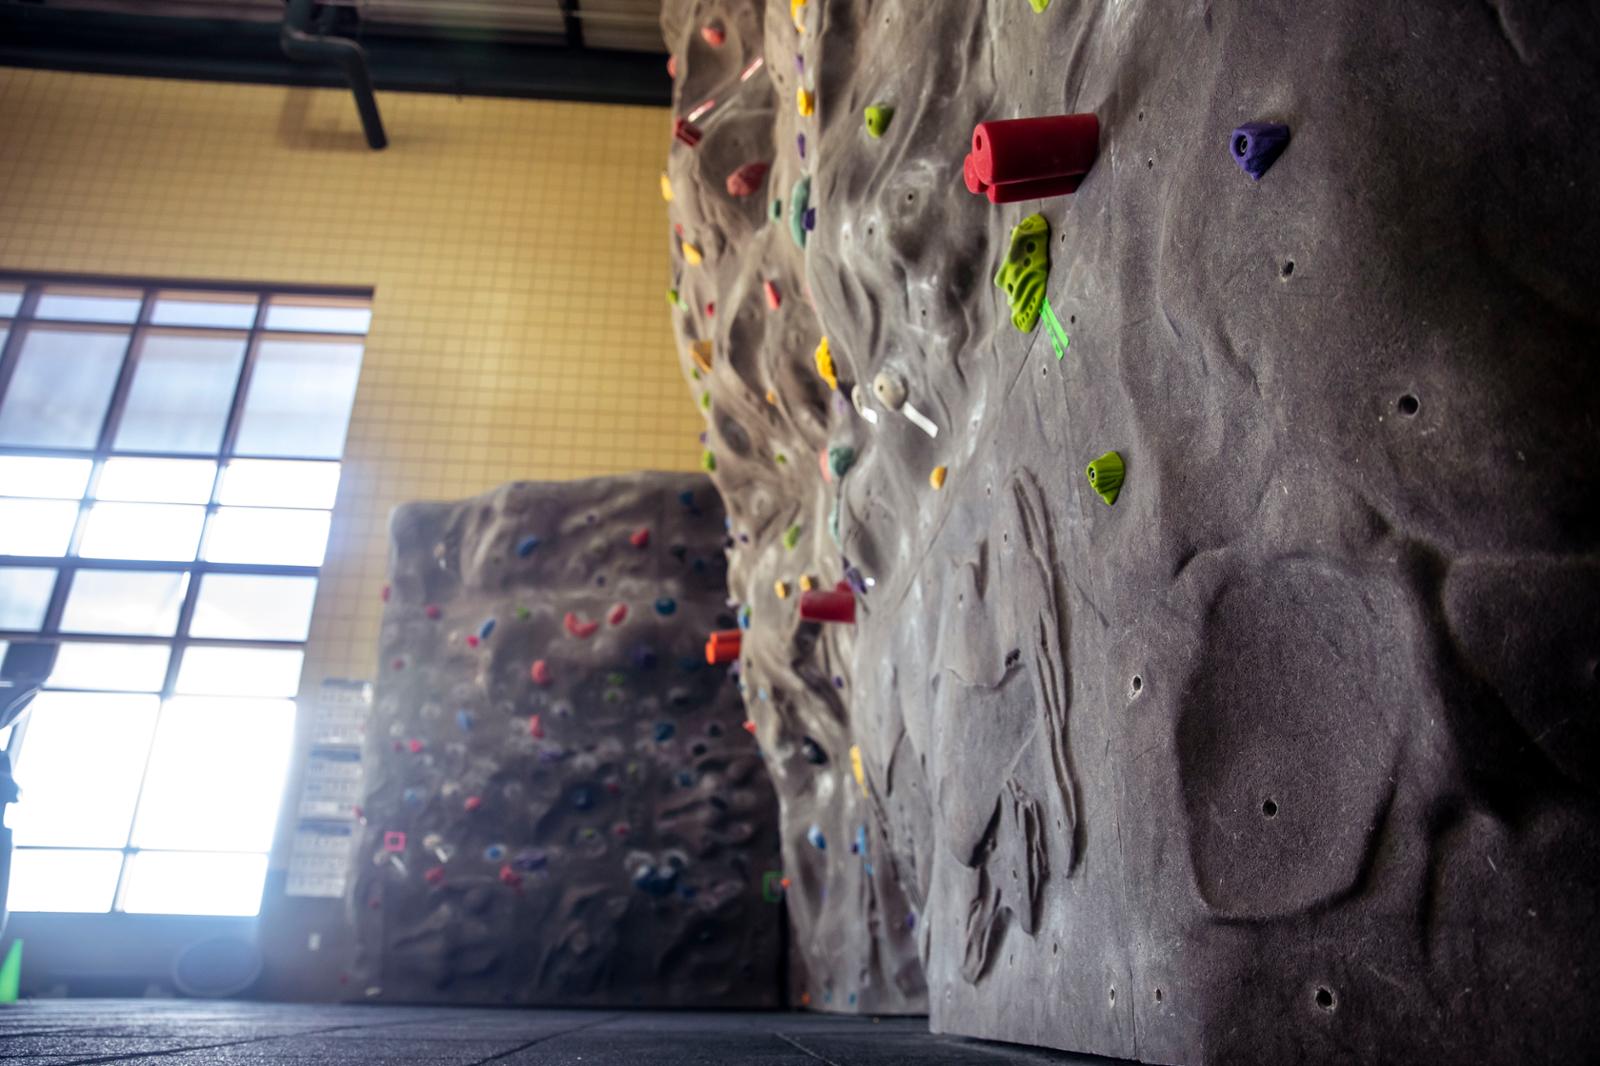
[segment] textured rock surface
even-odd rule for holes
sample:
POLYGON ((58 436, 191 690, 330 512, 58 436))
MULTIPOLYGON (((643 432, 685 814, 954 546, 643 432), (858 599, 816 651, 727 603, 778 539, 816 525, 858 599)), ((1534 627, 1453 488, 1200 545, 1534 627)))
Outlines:
POLYGON ((727 666, 707 666, 701 649, 705 631, 725 622, 724 514, 708 480, 698 475, 655 473, 559 483, 514 483, 466 501, 404 504, 391 516, 391 589, 383 623, 381 669, 366 747, 366 831, 351 899, 363 949, 353 993, 375 986, 380 1000, 702 1007, 775 1005, 779 1001, 782 933, 777 878, 776 801, 727 666))
POLYGON ((1586 1062, 1598 1045, 1600 889, 1600 628, 1599 270, 1597 8, 1518 1, 1384 5, 1029 3, 775 2, 668 0, 663 25, 676 52, 678 113, 714 97, 699 147, 670 149, 675 284, 718 315, 674 314, 682 343, 712 338, 707 438, 738 542, 729 587, 752 611, 743 647, 746 694, 782 798, 791 908, 813 1007, 930 1010, 935 1029, 1169 1062, 1586 1062), (1082 112, 1099 116, 1100 156, 1074 197, 996 206, 966 191, 960 167, 978 120, 1082 112), (1059 362, 1043 327, 1019 333, 994 278, 1017 222, 1038 211, 1051 227, 1048 301, 1072 340, 1059 362), (802 624, 774 582, 846 577, 841 552, 865 579, 854 628, 802 624), (1247 122, 1287 123, 1293 140, 1259 182, 1230 158, 1230 131, 1247 122), (725 193, 725 177, 748 158, 772 159, 764 200, 782 202, 778 220, 725 193), (936 437, 871 399, 879 372, 899 378, 936 437), (1090 491, 1085 464, 1115 450, 1127 474, 1114 507, 1090 491), (807 175, 815 223, 802 251, 788 233, 790 190, 807 175), (829 445, 854 448, 854 467, 826 482, 817 457, 829 445), (825 334, 839 382, 832 394, 811 357, 825 334), (729 31, 723 49, 703 48, 695 28, 716 17, 729 31), (864 129, 864 107, 897 109, 881 140, 864 129), (838 846, 864 828, 870 865, 838 846), (858 745, 868 794, 841 768, 858 745), (699 266, 682 260, 680 240, 706 250, 699 266), (860 385, 874 424, 845 400, 860 385), (785 296, 775 312, 761 298, 767 280, 785 296), (837 500, 841 546, 826 532, 837 500))

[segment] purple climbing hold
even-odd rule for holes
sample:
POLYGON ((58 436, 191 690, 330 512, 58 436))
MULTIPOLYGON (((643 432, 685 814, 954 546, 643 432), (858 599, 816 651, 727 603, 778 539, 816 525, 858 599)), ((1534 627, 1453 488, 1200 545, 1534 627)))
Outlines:
POLYGON ((1254 180, 1259 180, 1273 164, 1286 147, 1290 137, 1289 127, 1281 124, 1261 123, 1249 123, 1234 129, 1230 139, 1230 152, 1242 170, 1254 180))
POLYGON ((805 67, 803 55, 799 54, 795 54, 795 61, 796 73, 804 75, 805 67))
POLYGON ((908 913, 905 918, 905 925, 908 930, 914 928, 916 923, 916 917, 914 913, 908 913))
POLYGON ((644 670, 653 670, 657 664, 657 658, 655 652, 649 645, 641 643, 635 646, 632 651, 632 661, 635 669, 644 670))
POLYGON ((519 853, 515 858, 511 860, 511 864, 515 869, 527 872, 543 869, 547 863, 547 856, 542 851, 532 850, 527 850, 519 853))
POLYGON ((797 147, 799 156, 803 161, 806 157, 806 139, 804 133, 797 134, 797 147))
POLYGON ((867 595, 868 587, 863 576, 858 568, 853 567, 847 557, 841 556, 841 566, 845 580, 853 591, 862 596, 867 595))
POLYGON ((809 232, 815 230, 816 220, 816 208, 812 207, 808 207, 803 214, 802 219, 802 224, 804 229, 809 232))

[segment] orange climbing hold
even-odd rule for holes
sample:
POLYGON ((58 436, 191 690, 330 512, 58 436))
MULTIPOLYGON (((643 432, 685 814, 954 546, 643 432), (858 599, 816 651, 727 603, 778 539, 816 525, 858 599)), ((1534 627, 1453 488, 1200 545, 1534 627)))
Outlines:
POLYGON ((713 47, 721 47, 725 41, 725 31, 719 27, 707 25, 701 29, 701 35, 704 40, 713 47))
POLYGON ((705 648, 707 662, 714 665, 735 661, 741 653, 742 631, 737 629, 712 632, 705 648))
POLYGON ((743 724, 744 729, 753 735, 758 731, 755 722, 746 720, 743 724))
POLYGON ((781 295, 775 283, 770 280, 763 281, 763 287, 767 304, 771 310, 778 310, 781 304, 781 295))
POLYGON ((586 639, 594 634, 599 629, 599 623, 595 621, 581 622, 574 613, 569 612, 565 615, 564 626, 569 633, 580 639, 586 639))

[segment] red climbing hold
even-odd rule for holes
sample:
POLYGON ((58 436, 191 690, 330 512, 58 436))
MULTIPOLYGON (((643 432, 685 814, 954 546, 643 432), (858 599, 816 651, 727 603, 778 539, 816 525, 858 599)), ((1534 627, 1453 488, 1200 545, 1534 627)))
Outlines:
POLYGON ((630 542, 634 547, 642 549, 648 546, 650 539, 650 532, 648 528, 641 528, 629 537, 630 542))
POLYGON ((543 739, 546 735, 539 715, 534 715, 530 717, 528 728, 528 734, 537 739, 543 739))
POLYGON ((1048 186, 1034 184, 1026 195, 995 192, 990 186, 1024 182, 1031 183, 1083 175, 1091 169, 1098 150, 1099 122, 1094 114, 1079 114, 981 122, 974 128, 970 163, 964 166, 964 177, 971 192, 986 192, 992 202, 1001 203, 1068 193, 1064 182, 1048 186))
POLYGON ((522 876, 518 873, 509 865, 504 865, 499 872, 499 879, 504 883, 513 887, 518 887, 522 884, 523 880, 522 876))
POLYGON ((550 684, 551 679, 548 666, 545 660, 540 659, 535 661, 532 665, 531 670, 531 677, 534 683, 542 686, 550 684))
POLYGON ((709 25, 702 28, 701 33, 702 38, 709 44, 714 47, 721 47, 725 41, 725 34, 724 30, 718 27, 709 25))
POLYGON ((1076 191, 1082 179, 1081 174, 985 186, 985 193, 990 202, 996 204, 1010 203, 1068 195, 1076 191))
POLYGON ((424 877, 427 882, 433 885, 438 885, 442 884, 445 878, 445 870, 443 866, 437 866, 425 872, 424 877))
POLYGON ((831 591, 811 590, 803 592, 800 599, 800 618, 805 621, 820 621, 853 624, 855 620, 855 596, 848 586, 841 583, 842 587, 831 591))
POLYGON ((564 619, 564 625, 568 632, 580 639, 585 639, 593 635, 599 627, 599 622, 580 622, 574 613, 568 612, 564 619))
POLYGON ((714 665, 735 661, 741 653, 742 633, 740 629, 733 629, 712 632, 705 648, 707 662, 714 665))
POLYGON ((715 311, 715 302, 708 302, 705 306, 705 313, 707 318, 711 318, 714 317, 715 311))
POLYGON ((766 300, 770 310, 778 310, 781 304, 781 295, 777 287, 773 281, 769 280, 764 280, 763 287, 766 300))
POLYGON ((758 731, 755 722, 746 720, 743 724, 743 728, 748 732, 753 735, 758 731))
POLYGON ((480 639, 475 635, 470 634, 465 637, 465 641, 470 648, 477 648, 480 644, 480 639))
POLYGON ((424 612, 426 617, 431 620, 436 620, 441 617, 441 609, 435 605, 427 605, 424 612))
POLYGON ((619 625, 627 618, 628 608, 626 604, 619 603, 613 607, 608 616, 608 623, 613 626, 619 625))
POLYGON ((697 146, 703 135, 701 130, 685 119, 680 117, 674 121, 673 130, 673 135, 676 140, 690 148, 697 146))
POLYGON ((482 805, 482 801, 481 797, 475 796, 471 796, 464 801, 463 807, 468 812, 476 811, 482 805))
POLYGON ((759 190, 765 179, 769 169, 769 163, 756 161, 744 164, 727 177, 725 184, 728 192, 731 196, 744 197, 753 195, 759 190))
POLYGON ((381 596, 383 602, 388 602, 391 595, 391 585, 386 584, 382 587, 381 596))
POLYGON ((630 826, 625 823, 618 823, 613 828, 614 834, 619 838, 626 838, 630 832, 630 826))
POLYGON ((423 749, 423 745, 421 741, 413 739, 408 742, 409 751, 414 754, 420 753, 423 749))

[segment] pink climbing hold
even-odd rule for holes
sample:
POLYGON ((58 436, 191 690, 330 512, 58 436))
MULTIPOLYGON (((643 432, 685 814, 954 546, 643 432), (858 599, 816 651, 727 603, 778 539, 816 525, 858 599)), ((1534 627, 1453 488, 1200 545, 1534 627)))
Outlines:
POLYGON ((522 884, 523 880, 522 876, 518 873, 509 865, 503 865, 499 873, 499 879, 504 883, 513 887, 518 887, 522 884))
POLYGON ((613 626, 619 625, 627 618, 628 608, 626 604, 620 603, 613 607, 608 616, 608 622, 613 626))
POLYGON ((409 750, 414 754, 420 753, 423 749, 423 745, 421 741, 413 739, 408 742, 409 750))
POLYGON ((778 310, 781 304, 781 295, 775 283, 770 280, 764 280, 763 287, 766 300, 770 310, 778 310))
POLYGON ((758 161, 745 163, 727 177, 725 184, 728 192, 731 196, 746 197, 755 194, 760 188, 769 170, 769 164, 758 161))
POLYGON ((387 831, 384 835, 384 847, 386 851, 395 852, 401 852, 405 850, 406 842, 406 833, 397 831, 387 831))
POLYGON ((482 806, 482 801, 481 797, 475 796, 471 796, 465 800, 463 807, 468 812, 472 812, 477 810, 482 806))
POLYGON ((434 605, 428 605, 424 611, 426 617, 431 620, 436 620, 441 617, 441 612, 440 608, 434 605))
POLYGON ((391 585, 386 584, 382 587, 381 596, 383 602, 388 602, 391 595, 391 585))
POLYGON ((690 148, 697 146, 704 134, 701 130, 685 119, 680 117, 675 120, 673 126, 673 135, 676 140, 690 148))
POLYGON ((540 659, 535 661, 532 665, 531 670, 531 677, 534 683, 542 686, 550 684, 551 679, 548 666, 545 660, 540 659))
POLYGON ((564 619, 564 625, 568 632, 579 639, 585 639, 593 635, 599 629, 599 623, 594 621, 586 622, 580 622, 574 613, 568 612, 564 619))
POLYGON ((534 715, 530 717, 528 728, 528 734, 537 739, 544 739, 546 734, 539 715, 534 715))
POLYGON ((676 78, 676 56, 669 56, 667 63, 667 70, 670 78, 676 78))
POLYGON ((442 884, 445 878, 446 871, 443 866, 437 866, 425 872, 424 877, 429 884, 436 885, 442 884))
POLYGON ((477 648, 480 643, 480 639, 475 635, 470 634, 465 637, 465 642, 472 648, 477 648))
POLYGON ((634 547, 642 549, 648 546, 650 539, 650 530, 646 527, 638 530, 630 536, 630 542, 634 547))
POLYGON ((701 36, 707 43, 714 47, 721 47, 725 42, 725 34, 724 30, 713 25, 709 25, 701 28, 701 36))

